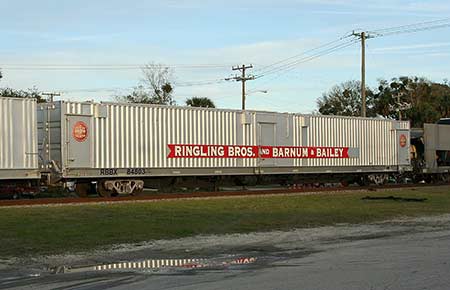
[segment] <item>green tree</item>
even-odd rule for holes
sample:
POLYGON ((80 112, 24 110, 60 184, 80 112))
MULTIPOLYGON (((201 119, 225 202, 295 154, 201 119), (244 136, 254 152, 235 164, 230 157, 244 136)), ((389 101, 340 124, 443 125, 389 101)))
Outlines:
POLYGON ((448 116, 450 111, 450 87, 445 83, 440 83, 432 82, 424 78, 414 77, 401 77, 394 78, 389 81, 384 80, 380 80, 378 90, 375 97, 376 110, 378 114, 386 117, 399 119, 400 112, 403 120, 410 120, 412 127, 422 127, 424 123, 433 123, 444 117, 448 116))
POLYGON ((437 111, 438 111, 441 118, 448 117, 450 117, 450 86, 448 82, 443 82, 445 83, 432 83, 431 86, 431 94, 430 98, 435 101, 434 102, 437 106, 437 111))
POLYGON ((26 90, 20 90, 9 88, 0 88, 0 97, 11 98, 35 98, 39 104, 40 103, 46 102, 46 99, 41 96, 39 91, 35 88, 30 89, 26 90))
MULTIPOLYGON (((11 98, 33 98, 37 99, 37 102, 41 103, 46 101, 41 95, 37 88, 33 86, 33 88, 26 90, 20 90, 9 88, 0 88, 0 97, 11 98)), ((0 81, 3 77, 3 75, 0 69, 0 81)))
POLYGON ((123 96, 119 96, 115 98, 119 101, 131 103, 136 103, 151 104, 152 102, 151 97, 149 93, 144 86, 140 85, 137 85, 130 94, 123 96))
POLYGON ((147 65, 142 69, 143 77, 140 84, 136 86, 131 94, 117 97, 118 100, 133 103, 159 104, 160 105, 175 105, 175 102, 173 98, 172 73, 169 67, 159 64, 152 63, 147 65))
POLYGON ((193 97, 186 100, 186 104, 187 106, 196 107, 215 108, 215 106, 214 102, 210 99, 206 97, 193 97))
POLYGON ((379 115, 390 118, 397 118, 399 115, 399 111, 400 105, 410 104, 411 99, 409 95, 410 95, 411 91, 411 84, 414 80, 407 77, 402 77, 398 78, 394 78, 389 81, 382 79, 378 80, 379 84, 376 92, 374 96, 374 102, 375 110, 379 115))
MULTIPOLYGON (((348 81, 332 87, 331 90, 323 94, 322 97, 317 100, 317 104, 319 108, 319 113, 326 115, 361 116, 361 102, 360 81, 352 81, 348 81)), ((375 116, 373 101, 373 93, 368 87, 366 89, 367 116, 375 116)))
MULTIPOLYGON (((424 123, 434 123, 441 118, 450 116, 450 85, 446 80, 442 83, 432 82, 424 78, 414 77, 400 77, 389 80, 380 79, 376 90, 367 89, 367 116, 381 116, 393 119, 398 119, 401 115, 403 120, 410 120, 412 127, 422 127, 424 123)), ((344 115, 349 116, 359 116, 361 104, 361 100, 359 92, 359 82, 354 81, 346 82, 334 87, 317 100, 320 114, 344 115)))

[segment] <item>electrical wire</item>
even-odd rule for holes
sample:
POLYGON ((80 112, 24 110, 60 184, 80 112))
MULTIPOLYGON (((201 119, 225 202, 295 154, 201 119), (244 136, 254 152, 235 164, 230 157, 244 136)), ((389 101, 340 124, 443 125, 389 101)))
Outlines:
POLYGON ((254 71, 263 74, 265 70, 269 68, 288 61, 299 57, 307 54, 321 49, 341 41, 346 38, 350 37, 350 35, 346 35, 337 39, 324 44, 310 49, 303 52, 287 58, 281 60, 271 64, 263 67, 259 69, 255 69, 254 71))
POLYGON ((446 22, 450 21, 450 18, 446 18, 442 19, 415 23, 405 25, 388 27, 375 30, 373 31, 380 32, 387 32, 391 30, 408 29, 419 26, 422 26, 431 24, 435 25, 438 23, 442 22, 446 22))
POLYGON ((306 56, 295 61, 285 64, 286 65, 276 67, 270 70, 265 72, 264 74, 258 75, 257 74, 256 79, 264 77, 271 74, 278 73, 286 72, 296 68, 299 64, 305 63, 326 55, 330 54, 336 51, 343 49, 352 45, 358 41, 356 40, 351 40, 331 47, 325 50, 324 50, 312 55, 306 56))
POLYGON ((178 87, 185 87, 203 85, 207 85, 223 83, 225 82, 225 79, 216 79, 212 80, 196 81, 177 82, 173 82, 174 85, 178 87))
POLYGON ((423 22, 412 24, 386 28, 375 30, 367 31, 371 38, 377 37, 381 37, 408 33, 412 33, 431 30, 443 28, 450 27, 450 18, 445 18, 445 19, 423 22))
MULTIPOLYGON (((55 91, 67 93, 84 92, 114 92, 132 90, 137 87, 118 87, 114 88, 108 87, 110 88, 85 88, 67 89, 63 89, 55 90, 55 91)), ((199 81, 177 82, 173 82, 173 85, 177 87, 184 87, 199 86, 215 84, 223 83, 226 81, 223 79, 217 79, 213 80, 199 81)))
POLYGON ((410 29, 406 30, 394 31, 388 33, 378 34, 377 36, 377 34, 373 37, 381 37, 394 35, 412 33, 431 30, 442 28, 450 27, 450 23, 447 24, 444 24, 427 27, 421 28, 410 29))
MULTIPOLYGON (((342 37, 292 56, 278 61, 255 70, 256 74, 255 79, 259 79, 271 75, 276 75, 271 80, 275 79, 288 72, 294 69, 299 65, 316 59, 353 45, 357 40, 344 41, 348 38, 352 36, 352 33, 342 37)), ((141 70, 146 65, 132 64, 0 64, 1 68, 9 70, 91 70, 106 70, 110 71, 119 70, 141 70)), ((436 29, 450 27, 450 17, 443 19, 385 28, 370 31, 366 31, 370 34, 368 38, 389 36, 398 34, 411 33, 436 29)), ((164 65, 164 67, 183 69, 217 69, 228 68, 232 65, 214 64, 175 64, 171 65, 164 65)), ((189 81, 179 82, 172 82, 176 87, 186 87, 219 84, 225 82, 225 79, 214 79, 210 80, 189 81)), ((104 88, 84 89, 62 90, 68 92, 99 92, 123 90, 131 90, 132 88, 104 88)))
MULTIPOLYGON (((299 64, 311 61, 315 59, 334 52, 345 48, 350 46, 359 41, 353 40, 349 42, 341 45, 339 45, 334 47, 322 52, 322 53, 314 55, 307 57, 304 58, 291 64, 291 65, 273 72, 270 74, 276 74, 270 78, 267 79, 263 82, 259 84, 260 89, 269 83, 279 78, 284 74, 288 73, 288 72, 293 70, 298 67, 299 64)), ((255 79, 257 80, 268 75, 267 73, 266 75, 262 76, 257 76, 255 79)))
MULTIPOLYGON (((0 64, 1 69, 14 70, 140 70, 146 67, 145 65, 133 64, 0 64)), ((215 69, 228 68, 232 65, 206 64, 191 64, 189 65, 164 65, 163 67, 173 68, 180 69, 215 69)))
MULTIPOLYGON (((275 73, 290 71, 298 65, 302 63, 310 61, 322 56, 347 47, 352 45, 356 41, 350 41, 339 43, 347 38, 352 36, 352 33, 345 36, 304 52, 274 63, 265 67, 260 70, 260 74, 256 76, 256 79, 275 73), (297 58, 303 55, 306 56, 291 62, 286 62, 297 58), (312 55, 306 55, 309 53, 315 51, 319 51, 312 55), (327 48, 324 50, 320 49, 327 48), (330 46, 334 44, 337 45, 330 46)), ((442 19, 411 24, 374 30, 367 32, 372 34, 369 38, 386 36, 390 35, 406 33, 411 33, 447 27, 450 27, 450 18, 442 19)))

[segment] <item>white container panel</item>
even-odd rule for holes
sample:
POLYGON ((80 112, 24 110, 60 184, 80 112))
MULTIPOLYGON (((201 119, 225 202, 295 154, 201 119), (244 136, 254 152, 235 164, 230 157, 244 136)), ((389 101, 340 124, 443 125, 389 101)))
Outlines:
MULTIPOLYGON (((331 116, 304 116, 310 120, 307 126, 307 146, 321 146, 357 148, 359 151, 359 158, 337 159, 310 159, 302 161, 303 166, 323 167, 344 166, 393 166, 398 164, 396 129, 402 129, 406 130, 410 128, 408 122, 400 122, 389 120, 362 118, 337 117, 331 116)), ((294 133, 297 139, 301 138, 298 130, 301 126, 298 120, 294 118, 297 129, 294 133)), ((305 146, 301 140, 294 141, 295 146, 305 146)))
POLYGON ((168 144, 247 145, 257 146, 260 141, 259 131, 261 122, 275 123, 275 135, 282 146, 311 146, 350 147, 359 150, 358 158, 334 159, 305 159, 277 160, 272 163, 267 162, 265 166, 297 166, 302 167, 381 166, 392 166, 398 163, 398 149, 397 130, 409 130, 409 123, 378 119, 267 113, 247 111, 244 116, 241 111, 142 105, 107 103, 100 104, 63 102, 63 114, 92 116, 92 160, 93 168, 174 168, 216 168, 239 167, 257 167, 261 165, 261 161, 255 158, 167 158, 169 151, 168 144))
POLYGON ((255 123, 245 126, 238 122, 239 114, 235 111, 197 109, 157 106, 118 104, 85 104, 65 102, 64 106, 66 114, 81 115, 92 113, 94 118, 93 139, 94 154, 93 159, 93 168, 190 168, 194 167, 201 168, 247 166, 256 166, 256 160, 241 161, 236 159, 206 158, 167 158, 169 151, 168 144, 197 144, 220 145, 256 145, 255 123), (96 113, 100 111, 100 106, 106 106, 106 117, 95 117, 96 113))
MULTIPOLYGON (((29 169, 35 170, 38 168, 37 125, 36 100, 32 99, 0 98, 0 169, 28 170, 29 169)), ((14 176, 9 177, 14 178, 14 176)))

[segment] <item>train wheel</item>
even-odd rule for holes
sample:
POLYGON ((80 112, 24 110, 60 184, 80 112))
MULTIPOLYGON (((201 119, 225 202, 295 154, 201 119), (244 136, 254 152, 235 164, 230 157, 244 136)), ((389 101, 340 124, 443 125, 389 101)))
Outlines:
POLYGON ((117 195, 114 191, 110 190, 109 190, 104 186, 104 182, 100 181, 98 182, 97 183, 97 192, 99 196, 104 197, 109 197, 117 195))
POLYGON ((80 197, 87 197, 91 189, 91 184, 87 183, 76 183, 75 188, 75 193, 80 197))

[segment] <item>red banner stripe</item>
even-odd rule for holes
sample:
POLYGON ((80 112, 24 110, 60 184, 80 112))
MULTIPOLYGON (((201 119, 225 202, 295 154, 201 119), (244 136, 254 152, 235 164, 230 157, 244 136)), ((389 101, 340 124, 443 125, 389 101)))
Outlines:
POLYGON ((349 158, 349 147, 310 147, 288 146, 254 146, 232 145, 204 145, 182 144, 169 144, 168 146, 170 150, 168 158, 262 158, 266 159, 275 158, 349 158))

